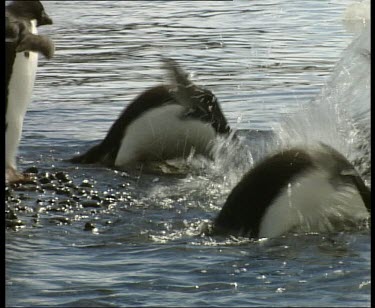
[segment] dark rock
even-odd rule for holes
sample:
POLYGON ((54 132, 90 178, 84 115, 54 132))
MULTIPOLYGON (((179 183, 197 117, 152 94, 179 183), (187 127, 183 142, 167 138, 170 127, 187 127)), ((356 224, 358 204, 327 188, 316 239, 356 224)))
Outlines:
POLYGON ((56 179, 57 179, 62 182, 65 183, 71 181, 69 178, 68 174, 67 174, 63 172, 59 171, 58 173, 57 171, 55 175, 56 179))
POLYGON ((42 183, 41 188, 48 190, 51 190, 56 191, 58 189, 56 185, 57 184, 51 183, 46 183, 48 184, 43 184, 42 183))
POLYGON ((6 219, 11 220, 13 220, 18 219, 18 218, 14 211, 12 210, 8 210, 10 211, 6 212, 6 219))
POLYGON ((92 188, 93 186, 94 185, 90 183, 89 180, 85 179, 85 181, 84 179, 80 185, 81 187, 85 187, 92 188))
POLYGON ((87 200, 82 202, 82 207, 86 208, 90 207, 95 208, 100 208, 101 206, 100 202, 93 200, 87 200))
POLYGON ((38 174, 38 172, 39 172, 37 167, 33 166, 28 168, 24 171, 24 173, 33 174, 38 174))
POLYGON ((51 182, 51 180, 50 179, 46 177, 43 177, 39 179, 39 182, 42 184, 46 184, 51 182))
POLYGON ((99 196, 95 195, 90 197, 92 198, 90 199, 95 200, 101 202, 101 198, 99 196))
POLYGON ((77 195, 73 195, 72 194, 71 199, 77 202, 81 201, 80 200, 80 197, 76 196, 77 195))
POLYGON ((65 217, 54 217, 48 220, 52 223, 62 224, 66 225, 67 224, 71 224, 71 220, 69 218, 65 217))
POLYGON ((89 222, 87 222, 84 227, 84 231, 91 231, 97 228, 95 226, 93 223, 89 222))
POLYGON ((8 220, 7 218, 6 223, 6 227, 12 229, 16 230, 21 227, 25 225, 25 223, 18 219, 16 220, 8 220))
POLYGON ((69 195, 71 195, 71 191, 70 188, 66 187, 60 187, 56 189, 56 194, 63 195, 71 196, 69 195))
POLYGON ((37 186, 35 181, 34 183, 21 183, 14 187, 14 191, 35 191, 37 190, 37 186))

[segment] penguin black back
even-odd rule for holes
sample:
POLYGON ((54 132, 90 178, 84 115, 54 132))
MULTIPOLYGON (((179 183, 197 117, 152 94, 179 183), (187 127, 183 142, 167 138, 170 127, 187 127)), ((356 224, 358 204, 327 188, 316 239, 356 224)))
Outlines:
POLYGON ((219 233, 234 232, 245 236, 254 237, 258 237, 259 227, 262 218, 267 209, 275 198, 279 195, 281 188, 286 186, 293 178, 302 172, 313 168, 313 163, 310 157, 303 151, 293 149, 276 154, 261 162, 248 172, 231 192, 214 223, 215 227, 215 232, 219 233))
POLYGON ((115 159, 121 143, 122 138, 127 126, 135 119, 147 110, 161 106, 174 98, 170 95, 170 90, 167 86, 159 85, 161 86, 154 87, 147 90, 140 95, 126 108, 123 111, 117 120, 113 124, 109 130, 104 140, 84 154, 73 157, 68 161, 75 163, 84 163, 89 164, 101 161, 105 164, 111 166, 113 165, 115 159))

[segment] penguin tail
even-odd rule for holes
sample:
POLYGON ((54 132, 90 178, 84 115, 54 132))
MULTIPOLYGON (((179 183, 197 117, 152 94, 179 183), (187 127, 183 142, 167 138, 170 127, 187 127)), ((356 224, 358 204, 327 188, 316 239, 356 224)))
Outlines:
POLYGON ((77 155, 67 160, 67 161, 72 163, 89 164, 97 163, 103 160, 103 151, 101 145, 102 144, 99 144, 94 146, 85 153, 83 154, 77 155))

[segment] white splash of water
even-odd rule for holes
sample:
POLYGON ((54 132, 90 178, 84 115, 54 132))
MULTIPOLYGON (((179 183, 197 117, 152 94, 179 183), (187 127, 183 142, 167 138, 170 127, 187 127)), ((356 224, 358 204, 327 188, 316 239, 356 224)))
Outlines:
POLYGON ((344 18, 343 16, 344 21, 358 21, 365 22, 369 20, 370 20, 371 16, 370 15, 370 0, 365 0, 361 1, 356 1, 348 6, 344 13, 344 18))
POLYGON ((370 154, 371 150, 370 137, 370 59, 371 54, 370 47, 370 22, 367 22, 359 35, 355 37, 353 41, 343 53, 341 59, 335 67, 330 79, 323 88, 320 93, 313 101, 306 105, 301 105, 299 111, 289 116, 273 129, 278 137, 276 141, 279 148, 290 147, 297 144, 305 145, 322 142, 332 146, 353 162, 363 176, 370 181, 370 154))

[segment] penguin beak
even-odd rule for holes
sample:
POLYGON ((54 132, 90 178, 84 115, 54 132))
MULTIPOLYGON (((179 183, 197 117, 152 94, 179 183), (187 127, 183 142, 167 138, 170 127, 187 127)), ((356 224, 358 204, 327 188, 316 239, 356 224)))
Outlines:
POLYGON ((38 26, 45 25, 49 25, 53 24, 53 23, 52 19, 48 16, 48 14, 43 11, 40 19, 38 19, 38 26))

